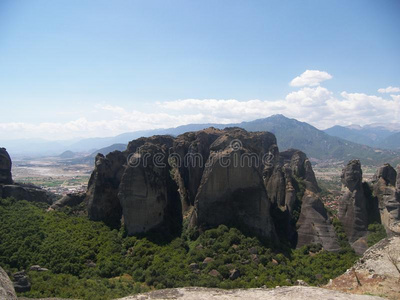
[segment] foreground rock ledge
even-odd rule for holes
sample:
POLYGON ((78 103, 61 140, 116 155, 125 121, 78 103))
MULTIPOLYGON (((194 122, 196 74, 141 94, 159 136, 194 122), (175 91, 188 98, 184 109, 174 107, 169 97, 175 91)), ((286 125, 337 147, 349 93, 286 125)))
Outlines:
POLYGON ((229 290, 202 288, 193 287, 189 288, 165 289, 123 298, 119 300, 134 300, 161 299, 203 300, 228 300, 233 299, 260 300, 264 299, 273 300, 319 300, 323 299, 336 300, 372 300, 385 299, 377 296, 355 295, 314 287, 305 287, 295 286, 293 287, 281 287, 273 289, 239 289, 229 290))

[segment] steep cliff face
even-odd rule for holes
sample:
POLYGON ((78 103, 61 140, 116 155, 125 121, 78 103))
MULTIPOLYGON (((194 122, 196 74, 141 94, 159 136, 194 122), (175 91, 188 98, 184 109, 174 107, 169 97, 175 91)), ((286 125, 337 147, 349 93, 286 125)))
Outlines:
POLYGON ((13 284, 5 271, 0 267, 0 299, 9 300, 13 300, 17 299, 13 284))
POLYGON ((342 189, 342 195, 339 204, 339 209, 338 216, 344 227, 348 239, 356 253, 361 254, 368 248, 366 241, 368 222, 367 201, 362 184, 362 173, 360 161, 356 160, 351 160, 343 170, 341 175, 342 189))
POLYGON ((216 140, 210 147, 210 152, 195 202, 195 208, 191 220, 192 226, 207 228, 224 224, 241 226, 250 229, 256 234, 266 237, 274 237, 275 233, 270 213, 270 204, 262 178, 262 164, 251 163, 249 154, 255 157, 261 157, 270 151, 275 152, 277 147, 275 137, 269 133, 249 133, 240 129, 230 129, 216 140))
POLYGON ((275 226, 280 235, 286 236, 294 247, 299 247, 313 243, 320 243, 327 251, 335 251, 339 250, 335 232, 324 206, 319 196, 319 188, 310 162, 305 154, 298 150, 291 149, 280 153, 278 161, 271 176, 267 177, 266 187, 270 198, 275 208, 274 214, 279 217, 275 222, 275 226))
POLYGON ((0 148, 0 184, 12 184, 13 182, 11 172, 12 163, 9 155, 5 148, 0 148))
POLYGON ((292 244, 299 247, 309 243, 321 243, 326 250, 334 250, 338 248, 335 234, 324 207, 318 195, 319 189, 311 165, 303 151, 291 150, 279 153, 275 136, 267 132, 255 132, 251 133, 239 128, 227 128, 223 130, 209 128, 196 132, 188 132, 175 138, 168 136, 156 136, 132 141, 124 152, 114 152, 106 156, 99 155, 96 159, 96 166, 90 180, 87 195, 89 218, 96 220, 123 219, 129 234, 143 233, 148 231, 175 232, 181 228, 183 218, 188 218, 190 226, 203 229, 217 226, 221 224, 239 226, 261 236, 273 239, 277 238, 276 229, 281 237, 288 237, 292 244))
POLYGON ((126 161, 125 155, 119 151, 114 151, 105 156, 101 154, 97 154, 95 162, 95 168, 90 178, 86 195, 86 199, 88 210, 89 219, 97 221, 101 220, 113 225, 118 225, 122 215, 122 210, 118 196, 118 190, 126 161))
POLYGON ((222 131, 214 128, 211 128, 196 132, 190 132, 180 135, 174 140, 173 147, 174 154, 170 157, 174 159, 173 163, 176 170, 175 175, 175 179, 178 185, 182 204, 182 208, 185 213, 191 210, 194 205, 196 195, 203 175, 205 163, 210 154, 210 146, 222 133, 222 131))
POLYGON ((119 189, 118 197, 120 201, 125 225, 129 234, 133 234, 147 232, 156 229, 170 233, 178 232, 182 223, 181 205, 177 186, 170 174, 171 168, 168 163, 168 145, 172 145, 172 137, 167 144, 153 144, 151 140, 140 146, 140 151, 135 153, 131 158, 124 171, 119 189))
MULTIPOLYGON (((381 221, 389 235, 400 234, 400 199, 399 184, 396 185, 396 180, 399 181, 400 176, 393 167, 389 164, 385 164, 377 170, 373 180, 373 191, 378 200, 380 213, 381 221)), ((398 169, 400 168, 399 164, 398 169)))

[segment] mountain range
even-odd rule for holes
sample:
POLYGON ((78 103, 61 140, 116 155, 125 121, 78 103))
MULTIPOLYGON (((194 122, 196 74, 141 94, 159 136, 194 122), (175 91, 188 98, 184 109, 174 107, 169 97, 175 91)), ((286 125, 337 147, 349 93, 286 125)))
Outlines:
POLYGON ((346 162, 352 159, 360 159, 365 165, 377 165, 387 162, 394 164, 400 163, 400 150, 396 150, 400 141, 400 133, 396 133, 394 128, 387 128, 383 126, 348 127, 336 126, 323 131, 307 123, 288 118, 282 115, 274 115, 269 117, 248 122, 225 124, 190 124, 173 128, 138 131, 120 134, 114 137, 94 138, 66 141, 27 140, 25 144, 20 140, 16 141, 1 141, 2 146, 6 147, 12 155, 57 155, 67 150, 86 154, 92 160, 96 152, 107 154, 107 150, 118 150, 130 141, 142 137, 148 137, 154 135, 170 135, 175 136, 190 131, 195 131, 210 127, 221 129, 228 127, 239 127, 249 131, 268 131, 276 134, 279 150, 285 150, 295 148, 305 152, 312 161, 317 162, 325 161, 346 162), (387 145, 388 149, 379 149, 374 141, 379 141, 379 145, 387 145), (107 148, 101 152, 99 148, 107 148))
POLYGON ((323 131, 327 133, 327 134, 357 143, 365 145, 372 147, 386 149, 400 149, 400 124, 372 124, 370 125, 360 126, 358 125, 344 126, 336 125, 323 131))

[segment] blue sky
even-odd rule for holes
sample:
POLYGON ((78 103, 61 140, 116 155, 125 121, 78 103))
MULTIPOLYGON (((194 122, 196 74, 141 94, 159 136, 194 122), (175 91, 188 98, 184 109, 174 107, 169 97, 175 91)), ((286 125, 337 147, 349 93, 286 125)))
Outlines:
POLYGON ((0 8, 0 138, 17 137, 69 138, 73 137, 107 136, 138 129, 176 126, 186 123, 241 121, 281 113, 310 123, 320 128, 341 124, 383 122, 399 122, 400 93, 396 89, 400 84, 400 0, 321 1, 108 1, 63 0, 55 1, 1 0, 0 8), (297 85, 290 84, 294 78, 302 74, 307 70, 321 71, 307 74, 317 77, 324 72, 330 75, 329 79, 297 85), (381 94, 377 89, 394 87, 381 94))

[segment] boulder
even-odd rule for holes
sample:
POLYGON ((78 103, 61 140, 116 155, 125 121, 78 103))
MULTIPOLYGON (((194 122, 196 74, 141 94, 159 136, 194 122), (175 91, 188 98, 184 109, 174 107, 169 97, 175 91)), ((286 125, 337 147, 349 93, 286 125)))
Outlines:
POLYGON ((64 196, 60 199, 55 202, 50 208, 55 210, 60 209, 67 206, 70 207, 76 206, 80 204, 84 201, 86 197, 86 193, 71 193, 64 196))
POLYGON ((343 170, 341 175, 342 189, 342 194, 339 203, 338 217, 342 223, 348 239, 353 248, 358 254, 362 254, 367 248, 364 243, 354 243, 358 240, 367 236, 368 220, 367 203, 367 199, 364 193, 362 182, 362 174, 361 165, 359 160, 351 160, 343 170))
POLYGON ((0 148, 0 184, 12 184, 13 182, 11 173, 12 163, 11 159, 8 153, 5 148, 0 148))
POLYGON ((13 282, 15 291, 18 293, 21 293, 30 291, 31 287, 31 283, 30 283, 27 275, 25 271, 19 271, 21 272, 14 273, 13 276, 14 281, 13 282))
MULTIPOLYGON (((176 183, 171 177, 170 172, 171 168, 168 163, 168 144, 154 144, 150 140, 140 147, 140 152, 133 156, 124 170, 119 188, 118 196, 122 209, 125 225, 129 235, 147 232, 151 230, 159 230, 170 233, 176 233, 180 230, 182 223, 182 219, 181 204, 176 183)), ((169 138, 170 144, 172 144, 172 138, 169 138)))
POLYGON ((122 210, 118 196, 118 190, 126 161, 125 155, 119 151, 113 151, 105 156, 101 154, 98 154, 95 159, 95 168, 91 175, 88 185, 85 202, 87 203, 88 215, 91 220, 98 221, 103 221, 114 226, 119 224, 122 214, 122 210))
POLYGON ((0 267, 0 299, 9 300, 16 300, 17 298, 14 288, 13 284, 5 271, 0 267))

